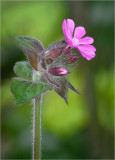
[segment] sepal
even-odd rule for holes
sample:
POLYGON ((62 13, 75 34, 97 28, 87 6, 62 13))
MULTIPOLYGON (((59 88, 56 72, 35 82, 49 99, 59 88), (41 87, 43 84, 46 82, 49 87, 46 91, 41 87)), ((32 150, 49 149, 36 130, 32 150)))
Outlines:
POLYGON ((54 87, 54 90, 57 92, 55 93, 59 93, 57 94, 62 97, 68 105, 68 96, 67 98, 68 89, 67 80, 65 78, 61 78, 58 82, 58 83, 60 87, 56 88, 58 87, 54 87))

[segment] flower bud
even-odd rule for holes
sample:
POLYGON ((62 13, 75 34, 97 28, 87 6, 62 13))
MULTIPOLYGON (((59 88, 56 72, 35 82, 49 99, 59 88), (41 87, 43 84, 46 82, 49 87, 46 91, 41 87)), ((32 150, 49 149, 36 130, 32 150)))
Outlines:
POLYGON ((65 75, 69 73, 67 69, 59 67, 51 67, 53 68, 49 68, 48 72, 52 75, 57 76, 61 76, 65 75))
POLYGON ((64 60, 67 61, 67 64, 75 63, 79 58, 79 57, 75 55, 71 55, 69 56, 64 60))
POLYGON ((67 46, 63 49, 62 53, 67 54, 70 52, 71 48, 69 45, 67 46))
POLYGON ((50 55, 52 58, 55 58, 61 55, 62 53, 63 52, 59 49, 54 50, 50 55))

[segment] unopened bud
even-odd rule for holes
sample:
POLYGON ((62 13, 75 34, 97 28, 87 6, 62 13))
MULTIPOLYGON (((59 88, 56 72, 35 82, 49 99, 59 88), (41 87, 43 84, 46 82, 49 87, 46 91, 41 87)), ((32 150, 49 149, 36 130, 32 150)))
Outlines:
POLYGON ((69 46, 67 46, 63 49, 62 53, 67 54, 71 51, 72 48, 68 45, 69 46))
POLYGON ((50 55, 52 58, 55 58, 61 55, 62 53, 63 52, 59 49, 54 50, 50 55))
POLYGON ((67 64, 75 63, 79 58, 79 57, 75 55, 71 55, 69 56, 64 60, 67 61, 67 64))
POLYGON ((48 72, 52 75, 57 76, 61 76, 65 75, 69 73, 67 69, 59 67, 51 67, 53 68, 49 68, 48 72))

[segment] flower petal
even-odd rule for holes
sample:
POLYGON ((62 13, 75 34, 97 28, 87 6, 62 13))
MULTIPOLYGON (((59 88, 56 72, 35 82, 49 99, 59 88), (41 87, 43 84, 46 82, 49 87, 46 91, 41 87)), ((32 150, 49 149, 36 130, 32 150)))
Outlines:
POLYGON ((96 48, 94 46, 90 45, 79 45, 78 48, 85 51, 95 52, 96 50, 96 48))
POLYGON ((72 39, 68 39, 66 38, 65 40, 69 45, 72 49, 73 46, 73 42, 72 39))
POLYGON ((67 40, 69 39, 70 41, 72 39, 72 35, 71 34, 69 30, 68 32, 67 26, 65 18, 62 24, 62 26, 63 32, 67 40))
POLYGON ((67 28, 66 21, 65 18, 62 24, 62 27, 64 35, 66 36, 67 34, 67 28))
POLYGON ((80 48, 80 46, 75 47, 78 49, 82 56, 88 60, 90 60, 95 57, 95 53, 92 51, 84 50, 80 48))
POLYGON ((85 28, 81 26, 77 27, 76 27, 74 35, 74 38, 79 39, 83 37, 86 33, 85 28))
POLYGON ((53 68, 49 68, 48 72, 52 75, 57 76, 61 76, 65 75, 69 73, 67 69, 60 67, 51 67, 53 68))
POLYGON ((86 38, 79 39, 79 44, 92 44, 94 41, 95 40, 91 37, 84 37, 86 38))
POLYGON ((73 32, 75 25, 74 21, 71 19, 67 19, 67 26, 69 31, 72 37, 73 33, 73 32))

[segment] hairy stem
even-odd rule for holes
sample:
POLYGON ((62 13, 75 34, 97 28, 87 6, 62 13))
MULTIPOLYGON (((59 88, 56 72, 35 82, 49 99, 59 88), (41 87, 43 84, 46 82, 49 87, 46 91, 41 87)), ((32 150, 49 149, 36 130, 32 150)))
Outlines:
POLYGON ((41 158, 41 96, 36 97, 33 101, 33 160, 40 160, 41 158))

